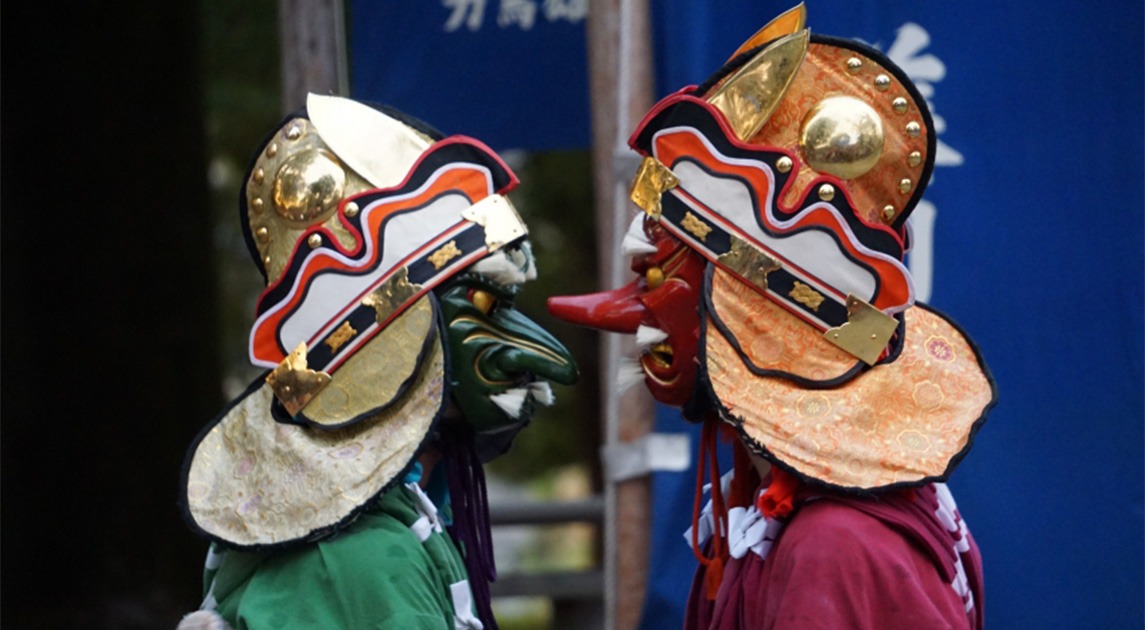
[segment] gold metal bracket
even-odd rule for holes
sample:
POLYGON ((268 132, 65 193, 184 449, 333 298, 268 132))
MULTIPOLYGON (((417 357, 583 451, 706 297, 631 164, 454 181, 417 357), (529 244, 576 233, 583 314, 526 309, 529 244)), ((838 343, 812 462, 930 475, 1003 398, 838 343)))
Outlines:
POLYGON ((496 194, 486 197, 461 212, 462 218, 482 226, 485 231, 486 247, 492 252, 521 237, 527 235, 527 227, 509 200, 502 195, 496 194))
POLYGON ((848 315, 848 322, 836 327, 828 329, 824 334, 824 339, 872 366, 879 358, 898 326, 898 321, 866 302, 849 293, 846 304, 848 315))
POLYGON ((362 304, 375 310, 376 316, 376 321, 380 324, 384 322, 415 295, 422 287, 409 281, 408 268, 402 267, 376 289, 362 299, 362 304))
POLYGON ((630 190, 630 197, 634 203, 654 219, 659 219, 661 212, 661 197, 663 193, 679 185, 679 180, 667 166, 650 156, 645 156, 637 172, 630 190))
POLYGON ((307 369, 307 345, 303 341, 265 378, 284 407, 292 416, 296 415, 324 388, 330 383, 331 377, 328 373, 307 369))
POLYGON ((783 266, 778 260, 734 235, 730 235, 730 249, 718 257, 718 262, 748 282, 761 289, 767 289, 767 275, 771 272, 779 269, 783 266))

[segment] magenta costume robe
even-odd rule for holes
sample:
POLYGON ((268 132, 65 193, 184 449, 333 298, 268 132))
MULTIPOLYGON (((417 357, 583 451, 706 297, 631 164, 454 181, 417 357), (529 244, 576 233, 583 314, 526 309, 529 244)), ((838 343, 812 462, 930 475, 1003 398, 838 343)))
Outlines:
MULTIPOLYGON (((931 484, 919 489, 895 491, 872 499, 820 493, 798 498, 793 513, 784 520, 765 518, 753 506, 732 517, 729 527, 730 557, 714 602, 705 597, 703 564, 696 573, 687 607, 685 629, 929 629, 934 628, 979 630, 984 626, 981 557, 944 484, 931 484)), ((710 512, 704 512, 709 525, 700 529, 710 533, 710 512)))

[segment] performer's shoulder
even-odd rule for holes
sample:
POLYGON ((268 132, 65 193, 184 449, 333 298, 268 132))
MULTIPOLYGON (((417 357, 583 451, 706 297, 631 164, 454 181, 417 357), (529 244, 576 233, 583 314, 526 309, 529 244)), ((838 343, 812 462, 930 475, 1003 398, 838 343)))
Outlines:
POLYGON ((848 563, 858 560, 867 562, 896 557, 911 546, 910 541, 896 528, 887 522, 847 503, 824 499, 807 502, 798 509, 783 530, 776 554, 792 556, 796 563, 820 563, 833 564, 848 563))

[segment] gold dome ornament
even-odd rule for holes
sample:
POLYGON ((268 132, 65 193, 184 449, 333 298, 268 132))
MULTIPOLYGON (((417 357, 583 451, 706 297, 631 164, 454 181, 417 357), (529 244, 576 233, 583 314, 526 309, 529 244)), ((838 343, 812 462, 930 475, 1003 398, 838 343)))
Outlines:
POLYGON ((879 162, 884 144, 882 120, 874 109, 859 99, 849 96, 833 96, 819 102, 808 113, 803 125, 800 145, 810 167, 818 171, 834 175, 845 180, 853 179, 870 171, 879 162))
MULTIPOLYGON (((281 275, 296 245, 313 228, 320 227, 328 231, 344 249, 353 249, 357 242, 339 217, 338 207, 348 198, 368 190, 396 185, 432 141, 428 136, 367 106, 348 99, 310 94, 307 100, 307 118, 298 115, 285 120, 256 160, 245 186, 246 213, 251 234, 266 233, 255 242, 269 286, 281 275)), ((352 219, 358 212, 357 205, 349 201, 342 212, 352 219)))
POLYGON ((266 150, 260 153, 245 187, 246 211, 251 233, 256 235, 255 244, 269 284, 280 276, 296 244, 306 231, 315 226, 326 227, 344 246, 352 246, 354 239, 337 218, 335 211, 339 202, 346 196, 369 189, 369 184, 362 177, 347 169, 315 130, 312 122, 303 118, 292 118, 283 124, 266 150))
POLYGON ((343 197, 347 179, 346 172, 335 156, 327 150, 309 149, 294 154, 283 163, 275 176, 272 189, 275 209, 283 220, 295 227, 306 227, 326 219, 334 210, 338 201, 343 197))
MULTIPOLYGON (((924 185, 917 185, 905 204, 898 190, 899 181, 909 177, 915 182, 928 182, 935 151, 934 126, 924 100, 904 73, 879 52, 856 42, 810 34, 802 25, 805 20, 791 17, 778 21, 795 30, 781 31, 769 24, 771 41, 701 96, 724 115, 737 138, 752 145, 773 147, 796 158, 782 203, 792 207, 818 185, 818 178, 826 174, 840 179, 838 199, 854 207, 865 220, 892 225, 898 230, 920 198, 924 185), (882 209, 893 202, 897 213, 888 220, 882 213, 882 209)), ((786 164, 777 171, 787 174, 786 164)), ((791 12, 804 12, 801 6, 791 12)))

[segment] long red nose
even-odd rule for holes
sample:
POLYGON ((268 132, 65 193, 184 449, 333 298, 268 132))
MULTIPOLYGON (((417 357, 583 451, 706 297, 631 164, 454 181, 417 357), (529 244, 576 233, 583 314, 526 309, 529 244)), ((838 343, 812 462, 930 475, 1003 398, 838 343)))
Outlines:
POLYGON ((559 319, 575 324, 614 332, 634 334, 641 322, 646 308, 637 298, 643 292, 638 279, 623 287, 609 291, 571 296, 558 296, 550 297, 547 303, 550 314, 559 319))

